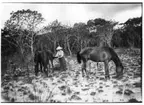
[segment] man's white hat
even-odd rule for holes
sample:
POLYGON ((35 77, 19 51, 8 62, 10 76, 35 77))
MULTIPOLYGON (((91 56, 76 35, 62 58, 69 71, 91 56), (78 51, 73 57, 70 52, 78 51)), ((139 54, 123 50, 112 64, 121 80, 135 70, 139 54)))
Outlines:
POLYGON ((63 48, 59 46, 55 49, 57 50, 61 50, 63 48))

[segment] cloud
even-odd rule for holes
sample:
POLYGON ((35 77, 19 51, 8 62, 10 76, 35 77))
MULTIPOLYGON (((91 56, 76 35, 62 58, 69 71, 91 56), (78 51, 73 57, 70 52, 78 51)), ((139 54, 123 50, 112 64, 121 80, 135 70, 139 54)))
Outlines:
POLYGON ((141 7, 141 4, 90 4, 86 6, 87 10, 93 12, 93 13, 97 13, 97 12, 101 14, 101 17, 110 18, 115 16, 122 12, 129 10, 133 10, 139 7, 141 7))
POLYGON ((51 4, 49 5, 40 6, 40 11, 45 18, 48 22, 51 22, 57 19, 59 19, 57 20, 63 22, 61 23, 72 25, 77 22, 85 22, 89 20, 90 18, 94 18, 96 15, 98 16, 99 14, 92 14, 90 11, 89 14, 83 4, 53 4, 53 5, 51 4))
POLYGON ((142 9, 141 11, 142 5, 140 4, 16 4, 12 3, 14 4, 2 4, 1 20, 1 24, 4 25, 4 22, 10 18, 10 14, 13 10, 14 11, 25 9, 29 9, 37 11, 42 14, 46 21, 45 23, 46 25, 51 22, 57 19, 64 24, 67 24, 72 25, 77 22, 86 22, 91 19, 100 18, 109 19, 113 19, 117 21, 121 22, 125 21, 130 18, 135 17, 141 16, 142 9))
POLYGON ((127 20, 131 18, 138 17, 142 16, 142 8, 140 7, 135 8, 137 9, 131 10, 129 9, 121 12, 113 17, 113 19, 122 23, 126 22, 127 20))

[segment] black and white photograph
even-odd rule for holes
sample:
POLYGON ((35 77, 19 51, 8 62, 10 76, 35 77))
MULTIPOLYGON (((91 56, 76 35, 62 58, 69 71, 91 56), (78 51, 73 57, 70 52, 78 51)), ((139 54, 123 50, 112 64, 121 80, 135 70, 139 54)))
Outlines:
POLYGON ((1 103, 139 103, 143 103, 143 88, 142 54, 142 28, 143 6, 143 2, 29 2, 31 1, 23 2, 3 2, 1 4, 1 77, 1 103))

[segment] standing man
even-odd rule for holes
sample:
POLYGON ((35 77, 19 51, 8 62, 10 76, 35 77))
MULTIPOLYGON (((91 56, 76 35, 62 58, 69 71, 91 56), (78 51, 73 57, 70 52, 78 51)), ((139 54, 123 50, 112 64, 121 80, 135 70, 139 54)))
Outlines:
POLYGON ((62 47, 59 46, 56 48, 57 52, 55 56, 57 58, 59 58, 60 65, 60 69, 64 71, 66 70, 66 62, 64 56, 64 51, 63 53, 62 47))

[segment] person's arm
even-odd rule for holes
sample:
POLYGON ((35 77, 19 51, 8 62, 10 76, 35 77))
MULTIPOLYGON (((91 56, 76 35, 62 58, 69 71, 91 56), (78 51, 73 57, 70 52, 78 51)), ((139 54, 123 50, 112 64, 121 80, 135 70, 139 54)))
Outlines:
POLYGON ((64 52, 62 51, 58 51, 56 55, 55 56, 56 58, 60 58, 64 56, 64 52))
POLYGON ((59 54, 58 51, 55 56, 55 58, 57 58, 59 54))
POLYGON ((62 58, 64 56, 64 52, 62 51, 60 51, 59 56, 59 58, 62 58))
POLYGON ((53 56, 53 60, 54 59, 59 57, 53 56))
POLYGON ((61 58, 61 51, 58 51, 56 55, 54 56, 57 58, 61 58))

